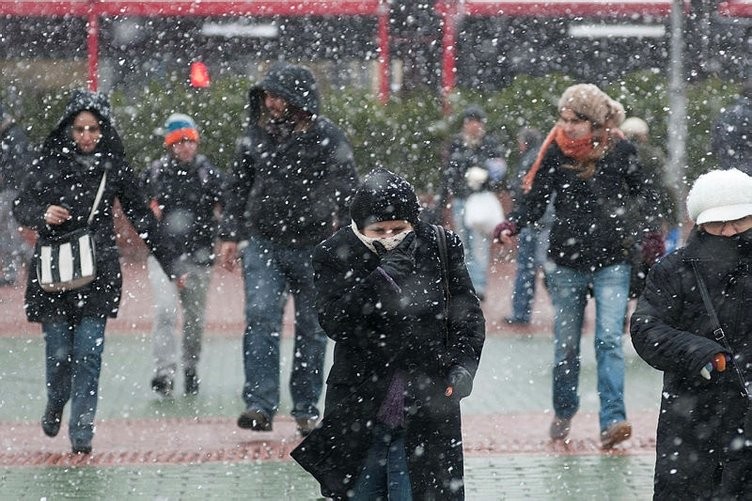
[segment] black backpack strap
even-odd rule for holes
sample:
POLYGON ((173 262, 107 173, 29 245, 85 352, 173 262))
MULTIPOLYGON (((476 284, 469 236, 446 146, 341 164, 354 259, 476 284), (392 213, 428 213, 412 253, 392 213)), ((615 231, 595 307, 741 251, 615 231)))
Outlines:
POLYGON ((437 236, 437 241, 441 267, 443 290, 444 288, 444 294, 447 306, 451 295, 449 289, 448 266, 448 253, 447 246, 446 231, 442 225, 431 224, 432 227, 437 236))

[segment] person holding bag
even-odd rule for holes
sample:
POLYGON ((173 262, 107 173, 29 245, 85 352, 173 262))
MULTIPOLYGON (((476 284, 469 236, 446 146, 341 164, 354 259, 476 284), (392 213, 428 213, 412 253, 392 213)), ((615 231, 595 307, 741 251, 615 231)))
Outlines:
POLYGON ((359 500, 464 499, 460 400, 470 394, 485 337, 485 319, 465 265, 461 241, 453 232, 419 221, 420 206, 410 183, 385 169, 372 170, 354 196, 350 210, 353 223, 314 248, 313 260, 319 317, 326 334, 335 342, 333 367, 328 375, 324 419, 292 453, 293 458, 319 481, 324 497, 359 500))
POLYGON ((122 142, 111 121, 111 106, 104 95, 84 90, 73 91, 61 119, 43 143, 39 160, 25 178, 15 203, 14 214, 19 223, 37 231, 39 242, 29 269, 24 305, 28 321, 41 323, 46 345, 46 374, 47 404, 40 423, 45 434, 54 438, 59 432, 64 406, 71 400, 69 430, 73 453, 87 454, 91 452, 106 321, 117 315, 121 293, 122 279, 113 220, 114 199, 119 200, 126 214, 169 275, 174 276, 176 251, 169 247, 167 239, 161 239, 157 221, 151 213, 134 174, 126 161, 122 142), (73 280, 85 267, 90 273, 90 280, 73 280), (87 259, 93 260, 85 266, 80 264, 87 259))
POLYGON ((749 304, 752 293, 752 177, 737 169, 712 171, 702 175, 696 180, 687 197, 688 214, 695 224, 685 246, 666 256, 651 269, 631 320, 632 342, 638 354, 650 365, 664 373, 660 413, 657 426, 654 499, 750 499, 752 495, 752 416, 749 397, 751 372, 748 364, 752 357, 752 309, 749 304))

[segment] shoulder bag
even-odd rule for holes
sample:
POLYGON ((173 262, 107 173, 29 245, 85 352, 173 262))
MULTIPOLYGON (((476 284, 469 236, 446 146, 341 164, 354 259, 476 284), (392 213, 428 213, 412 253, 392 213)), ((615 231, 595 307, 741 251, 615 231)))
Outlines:
POLYGON ((102 177, 96 196, 85 227, 67 233, 56 237, 38 240, 36 245, 37 267, 37 278, 42 289, 47 292, 61 292, 80 288, 92 282, 96 276, 96 254, 95 243, 90 231, 90 226, 102 197, 106 181, 106 171, 102 177))

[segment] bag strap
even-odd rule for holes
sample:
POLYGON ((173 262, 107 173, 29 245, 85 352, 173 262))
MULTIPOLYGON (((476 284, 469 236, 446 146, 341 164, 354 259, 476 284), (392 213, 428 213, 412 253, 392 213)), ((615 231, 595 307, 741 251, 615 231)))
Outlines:
POLYGON ((702 299, 711 321, 715 340, 722 344, 727 351, 731 354, 733 365, 741 386, 741 393, 744 398, 749 398, 749 393, 747 392, 745 379, 735 360, 735 353, 730 345, 721 325, 704 281, 699 271, 696 261, 691 262, 702 299))
POLYGON ((100 203, 104 190, 106 182, 106 178, 107 172, 105 171, 102 176, 96 196, 91 210, 87 222, 87 226, 91 225, 92 221, 100 203))
POLYGON ((446 232, 443 226, 434 224, 431 224, 437 236, 437 241, 441 267, 442 277, 443 290, 447 306, 451 295, 449 287, 448 270, 448 252, 447 247, 446 232))

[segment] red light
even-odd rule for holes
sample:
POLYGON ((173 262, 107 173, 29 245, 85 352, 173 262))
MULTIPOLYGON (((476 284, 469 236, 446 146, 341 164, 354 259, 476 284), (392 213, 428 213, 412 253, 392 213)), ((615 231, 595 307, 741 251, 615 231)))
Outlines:
POLYGON ((190 85, 195 88, 206 88, 210 86, 211 82, 209 71, 205 63, 197 61, 198 62, 192 62, 190 68, 190 85))

